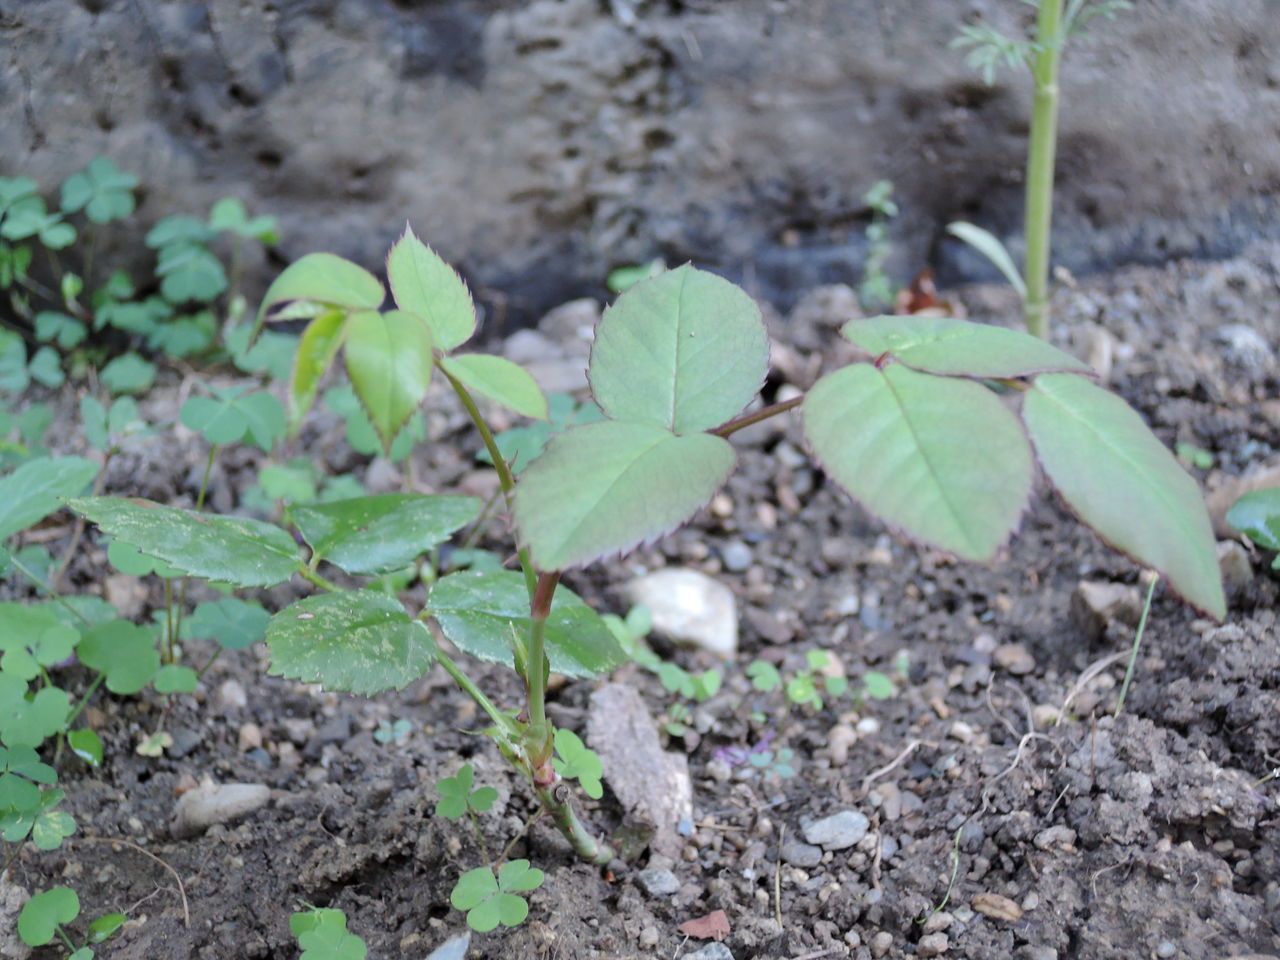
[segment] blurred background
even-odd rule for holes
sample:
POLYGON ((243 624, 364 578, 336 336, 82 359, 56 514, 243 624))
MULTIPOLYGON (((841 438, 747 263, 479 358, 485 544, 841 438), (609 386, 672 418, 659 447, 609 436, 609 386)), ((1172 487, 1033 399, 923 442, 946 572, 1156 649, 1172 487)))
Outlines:
MULTIPOLYGON (((660 257, 673 264, 689 259, 734 279, 782 309, 815 282, 860 282, 868 255, 869 191, 881 179, 893 183, 887 272, 899 285, 930 264, 944 284, 996 276, 987 263, 942 230, 951 219, 965 218, 992 230, 1018 251, 1031 80, 1024 70, 1004 69, 990 87, 949 43, 964 24, 983 23, 1021 35, 1035 9, 1015 0, 70 0, 0 0, 0 176, 32 175, 47 190, 100 154, 141 178, 139 215, 109 241, 126 252, 156 219, 174 214, 205 215, 215 199, 236 195, 255 213, 279 217, 279 245, 247 265, 247 291, 254 300, 274 271, 307 251, 331 250, 376 269, 406 220, 472 282, 494 333, 527 324, 556 302, 602 292, 610 270, 660 257)), ((1098 20, 1064 59, 1054 261, 1076 273, 1185 256, 1228 257, 1256 237, 1280 235, 1280 5, 1274 0, 1140 0, 1113 21, 1098 20)))

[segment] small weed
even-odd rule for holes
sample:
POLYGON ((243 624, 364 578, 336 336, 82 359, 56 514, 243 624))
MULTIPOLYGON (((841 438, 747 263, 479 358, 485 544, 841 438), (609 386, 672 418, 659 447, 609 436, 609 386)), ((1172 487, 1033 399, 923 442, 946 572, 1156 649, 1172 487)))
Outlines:
POLYGON ((292 913, 290 920, 290 929, 302 951, 300 960, 364 960, 368 951, 362 939, 347 930, 347 917, 341 910, 330 908, 316 908, 308 904, 309 910, 292 913))

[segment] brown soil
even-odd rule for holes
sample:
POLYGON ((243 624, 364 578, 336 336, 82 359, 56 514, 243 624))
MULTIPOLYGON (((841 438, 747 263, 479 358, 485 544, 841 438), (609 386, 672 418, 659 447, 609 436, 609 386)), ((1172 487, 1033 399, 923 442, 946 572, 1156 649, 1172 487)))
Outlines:
MULTIPOLYGON (((675 928, 720 908, 732 927, 725 944, 733 958, 932 956, 1034 960, 1280 954, 1280 791, 1263 777, 1280 763, 1280 653, 1274 608, 1279 584, 1265 557, 1255 557, 1253 578, 1234 594, 1228 623, 1217 627, 1159 591, 1123 714, 1112 716, 1133 630, 1117 621, 1095 635, 1069 609, 1081 579, 1137 585, 1139 571, 1042 494, 997 564, 972 567, 892 539, 791 452, 804 449, 796 423, 747 436, 728 495, 733 508, 708 513, 652 549, 571 585, 616 611, 619 585, 639 565, 688 564, 715 574, 739 594, 743 646, 721 692, 695 712, 698 742, 690 751, 696 828, 673 871, 682 885, 674 897, 647 897, 634 883, 640 864, 616 865, 611 876, 572 860, 562 839, 540 823, 514 850, 548 872, 522 928, 472 938, 473 958, 679 956, 700 948, 675 928), (789 663, 812 647, 831 650, 850 675, 910 662, 898 697, 858 707, 848 697, 816 713, 750 689, 742 668, 759 654, 789 663), (872 822, 867 840, 801 868, 779 857, 807 821, 843 809, 861 810, 872 822), (784 780, 713 760, 717 747, 752 744, 768 731, 795 753, 796 776, 784 780), (752 561, 742 573, 723 572, 720 549, 731 538, 749 546, 752 561), (832 728, 864 721, 844 763, 833 762, 832 728), (1076 693, 1060 724, 1051 710, 1076 693)), ((126 909, 133 922, 98 954, 110 958, 295 958, 287 917, 302 900, 343 909, 374 957, 423 958, 464 923, 447 898, 457 874, 483 861, 467 826, 433 817, 434 783, 467 758, 501 798, 481 820, 491 849, 515 835, 532 810, 528 789, 505 771, 469 704, 438 669, 402 693, 367 701, 265 676, 263 649, 222 655, 197 692, 163 710, 159 699, 98 699, 93 717, 108 748, 106 766, 93 772, 64 757, 59 774, 81 831, 58 852, 24 852, 14 879, 31 890, 65 882, 78 890, 87 915, 126 909), (180 779, 205 777, 270 785, 274 800, 242 821, 179 841, 168 830, 180 779), (138 736, 162 723, 176 744, 159 760, 136 755, 138 736), (407 718, 414 731, 404 744, 380 745, 372 732, 383 718, 407 718), (240 730, 251 722, 262 730, 263 749, 240 750, 240 730), (229 680, 247 692, 247 707, 224 706, 229 680), (97 841, 116 837, 144 847, 172 870, 128 847, 97 841), (181 879, 191 914, 187 922, 174 874, 181 879)), ((1275 358, 1220 338, 1223 324, 1248 323, 1272 351, 1280 345, 1280 247, 1260 244, 1237 261, 1130 270, 1059 293, 1058 330, 1103 327, 1115 337, 1113 386, 1146 416, 1166 442, 1190 442, 1213 453, 1216 474, 1236 475, 1280 449, 1275 358)), ((163 437, 112 473, 110 493, 189 498, 205 453, 200 441, 163 437)), ((440 416, 417 476, 425 486, 450 487, 473 468, 448 445, 475 446, 456 417, 440 416)), ((777 326, 777 336, 802 352, 835 333, 812 308, 777 326)), ((557 693, 556 722, 583 730, 591 683, 570 683, 557 693)), ((1013 318, 1006 291, 974 288, 963 296, 973 314, 1013 318)), ((655 716, 672 702, 652 676, 628 667, 618 676, 639 686, 655 716)), ((611 832, 624 815, 608 790, 600 803, 582 803, 593 827, 611 832)), ((244 454, 217 478, 221 498, 250 480, 253 457, 244 454)), ((310 437, 331 465, 352 462, 323 423, 310 437)), ((89 553, 77 571, 82 591, 101 575, 89 553)), ((516 691, 498 672, 476 671, 512 699, 516 691)), ((704 662, 682 651, 670 654, 690 667, 704 662)))

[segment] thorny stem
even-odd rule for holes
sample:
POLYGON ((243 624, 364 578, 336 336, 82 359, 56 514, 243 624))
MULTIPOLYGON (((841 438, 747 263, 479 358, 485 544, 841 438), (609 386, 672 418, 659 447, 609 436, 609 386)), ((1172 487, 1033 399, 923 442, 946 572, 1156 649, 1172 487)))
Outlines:
POLYGON ((1152 575, 1135 635, 1122 685, 1114 713, 1116 717, 1121 713, 1134 671, 1136 660, 1147 621, 1155 588, 1159 579, 1159 575, 1152 575))
MULTIPOLYGON (((497 472, 502 490, 509 510, 513 509, 512 498, 515 485, 514 475, 498 448, 492 432, 465 386, 451 374, 437 361, 437 367, 450 383, 479 433, 497 472)), ((531 555, 527 547, 520 546, 517 551, 531 602, 533 599, 537 585, 536 574, 531 555)))
POLYGON ((545 743, 536 745, 536 753, 529 758, 537 784, 546 772, 541 769, 547 765, 551 750, 552 733, 546 719, 545 703, 547 673, 545 647, 545 629, 555 591, 560 576, 559 571, 539 574, 533 599, 531 603, 531 622, 526 679, 529 721, 531 729, 545 731, 545 743))
POLYGON ((710 434, 726 438, 733 433, 767 419, 795 408, 803 402, 804 397, 800 396, 768 406, 730 421, 710 432, 710 434))
POLYGON ((1024 314, 1028 332, 1041 338, 1047 337, 1049 316, 1049 260, 1059 96, 1058 77, 1062 45, 1061 13, 1063 0, 1040 0, 1036 32, 1037 53, 1032 71, 1034 79, 1034 99, 1026 173, 1025 220, 1026 252, 1023 271, 1027 292, 1024 314))
POLYGON ((584 860, 596 865, 603 865, 615 858, 616 853, 610 846, 597 840, 580 821, 570 802, 569 789, 563 782, 558 784, 534 788, 540 804, 552 817, 558 828, 570 843, 575 854, 584 860))

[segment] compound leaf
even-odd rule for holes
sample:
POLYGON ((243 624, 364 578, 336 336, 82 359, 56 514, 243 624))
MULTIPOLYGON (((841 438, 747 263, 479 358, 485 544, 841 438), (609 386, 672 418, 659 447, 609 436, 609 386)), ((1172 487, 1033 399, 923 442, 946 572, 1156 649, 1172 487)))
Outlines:
POLYGON ((726 280, 688 265, 636 283, 607 310, 597 327, 588 374, 595 400, 610 418, 659 424, 680 435, 707 430, 726 422, 742 410, 761 388, 768 366, 768 342, 760 310, 747 294, 726 280))
POLYGON ((57 887, 32 896, 22 908, 17 925, 19 935, 23 942, 32 946, 44 945, 52 940, 59 925, 71 923, 78 916, 80 909, 79 899, 74 890, 66 887, 57 887))
POLYGON ((894 363, 882 370, 860 362, 823 377, 806 396, 803 406, 805 434, 828 474, 869 510, 912 537, 973 560, 989 560, 1014 527, 1028 498, 1031 481, 1031 458, 1027 440, 1016 418, 991 391, 971 381, 927 375, 894 363))
POLYGON ((652 422, 605 421, 576 427, 551 439, 542 455, 525 470, 515 492, 515 512, 519 529, 540 569, 555 570, 580 565, 626 550, 670 532, 708 502, 730 474, 736 460, 732 446, 725 439, 707 434, 679 436, 652 422))
POLYGON ((157 557, 189 575, 245 587, 271 586, 289 579, 299 567, 298 550, 291 536, 279 527, 250 518, 214 516, 163 506, 147 500, 93 497, 70 501, 71 508, 96 523, 106 533, 136 547, 147 555, 157 557))
POLYGON ((292 421, 296 426, 312 405, 320 382, 329 369, 342 342, 347 314, 341 310, 328 310, 316 317, 308 324, 299 341, 293 364, 289 395, 292 421))
POLYGON ((327 689, 370 695, 392 689, 401 689, 424 674, 434 661, 436 644, 423 622, 412 620, 398 601, 380 592, 354 591, 308 597, 273 616, 267 629, 267 643, 271 653, 270 674, 321 684, 327 689))
POLYGON ((1227 612, 1215 542, 1205 503, 1196 483, 1133 410, 1117 396, 1083 378, 1065 373, 1039 376, 1024 397, 1023 417, 1042 467, 1069 507, 1113 547, 1163 574, 1175 590, 1195 606, 1221 621, 1227 612))

